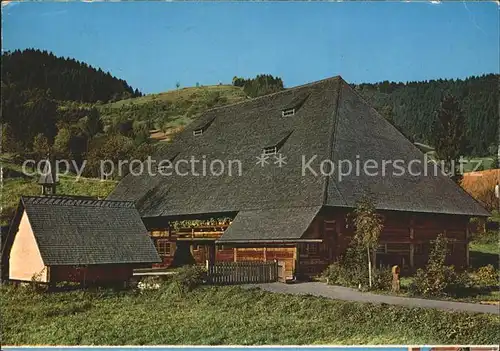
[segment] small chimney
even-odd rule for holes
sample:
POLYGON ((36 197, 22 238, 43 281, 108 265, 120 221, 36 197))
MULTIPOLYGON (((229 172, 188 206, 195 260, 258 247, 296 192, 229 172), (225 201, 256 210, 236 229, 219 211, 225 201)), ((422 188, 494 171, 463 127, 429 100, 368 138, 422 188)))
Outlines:
POLYGON ((51 155, 47 155, 47 158, 43 161, 44 165, 42 173, 38 182, 42 187, 42 195, 56 195, 56 186, 58 179, 54 162, 50 156, 51 155))

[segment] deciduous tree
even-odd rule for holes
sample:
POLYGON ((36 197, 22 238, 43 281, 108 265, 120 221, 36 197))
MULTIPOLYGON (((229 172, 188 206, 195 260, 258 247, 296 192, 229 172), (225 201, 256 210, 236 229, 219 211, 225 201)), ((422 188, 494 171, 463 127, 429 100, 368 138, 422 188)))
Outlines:
POLYGON ((355 229, 355 235, 354 239, 366 250, 369 276, 369 286, 372 287, 372 258, 378 245, 379 238, 383 228, 383 223, 382 218, 376 211, 373 201, 366 197, 359 201, 356 208, 353 213, 353 221, 355 229))

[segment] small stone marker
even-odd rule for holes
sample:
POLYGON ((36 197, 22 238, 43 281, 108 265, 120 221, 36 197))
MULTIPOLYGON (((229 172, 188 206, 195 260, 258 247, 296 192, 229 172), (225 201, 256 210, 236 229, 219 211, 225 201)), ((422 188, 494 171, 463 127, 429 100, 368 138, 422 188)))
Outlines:
POLYGON ((399 278, 400 272, 400 268, 398 265, 394 265, 392 268, 392 274, 393 278, 392 283, 392 291, 395 292, 399 292, 400 288, 400 282, 399 278))

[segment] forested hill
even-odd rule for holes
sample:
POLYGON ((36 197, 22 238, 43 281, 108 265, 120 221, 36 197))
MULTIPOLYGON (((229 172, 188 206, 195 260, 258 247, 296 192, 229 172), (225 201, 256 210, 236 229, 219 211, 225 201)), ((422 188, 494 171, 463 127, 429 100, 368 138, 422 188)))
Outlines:
POLYGON ((433 145, 432 135, 435 113, 443 96, 448 93, 456 96, 461 102, 461 107, 467 122, 467 155, 482 156, 494 154, 498 144, 499 96, 498 91, 500 75, 491 74, 480 76, 473 76, 463 80, 458 79, 448 80, 442 79, 418 82, 396 83, 386 81, 374 84, 367 84, 353 85, 355 89, 379 111, 401 129, 406 135, 415 140, 433 145))
POLYGON ((105 102, 141 96, 140 92, 128 85, 126 81, 112 76, 109 72, 105 72, 71 58, 58 57, 49 52, 32 49, 17 51, 2 53, 2 83, 3 87, 14 85, 17 91, 23 91, 40 89, 45 91, 49 90, 52 98, 56 100, 68 100, 84 102, 105 102))

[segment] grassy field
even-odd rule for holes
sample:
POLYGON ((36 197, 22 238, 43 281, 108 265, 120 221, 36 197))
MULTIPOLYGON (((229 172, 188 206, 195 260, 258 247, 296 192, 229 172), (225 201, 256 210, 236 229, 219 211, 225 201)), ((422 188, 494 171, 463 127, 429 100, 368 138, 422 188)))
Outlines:
POLYGON ((129 105, 139 105, 154 102, 160 102, 177 103, 180 101, 192 101, 205 98, 209 93, 219 93, 222 97, 227 98, 227 103, 234 103, 246 98, 246 96, 241 88, 230 85, 211 85, 213 86, 194 87, 190 87, 173 90, 156 94, 151 94, 141 97, 122 100, 104 105, 113 108, 118 108, 129 105))
MULTIPOLYGON (((16 174, 16 176, 3 179, 1 199, 2 211, 0 219, 1 225, 7 225, 14 212, 22 195, 41 195, 41 186, 37 184, 38 177, 34 177, 26 176, 22 177, 16 174)), ((60 176, 59 183, 57 186, 57 193, 67 195, 93 196, 97 197, 104 198, 113 190, 118 182, 109 180, 103 181, 99 179, 81 177, 77 180, 75 176, 60 176)), ((21 172, 21 167, 7 162, 2 162, 1 165, 4 172, 12 171, 21 172)))
POLYGON ((275 294, 258 290, 246 290, 236 287, 200 287, 182 297, 164 289, 143 294, 131 291, 118 293, 110 292, 68 292, 37 294, 29 293, 25 289, 3 286, 1 291, 3 344, 48 345, 60 344, 75 345, 96 345, 197 344, 443 344, 492 344, 496 342, 500 321, 497 316, 451 312, 437 310, 366 304, 331 300, 317 297, 275 294))
POLYGON ((474 170, 479 162, 481 163, 481 170, 484 170, 491 169, 495 158, 496 158, 496 155, 488 157, 481 157, 473 158, 469 159, 467 163, 465 164, 464 165, 464 172, 470 172, 474 170))
POLYGON ((184 88, 156 94, 152 94, 137 98, 128 99, 106 104, 99 106, 100 113, 105 125, 112 125, 114 122, 122 120, 131 120, 137 123, 144 123, 151 129, 157 129, 167 132, 175 128, 184 127, 197 118, 200 114, 208 109, 243 101, 248 98, 240 87, 236 87, 231 85, 217 85, 213 86, 207 86, 184 88))

